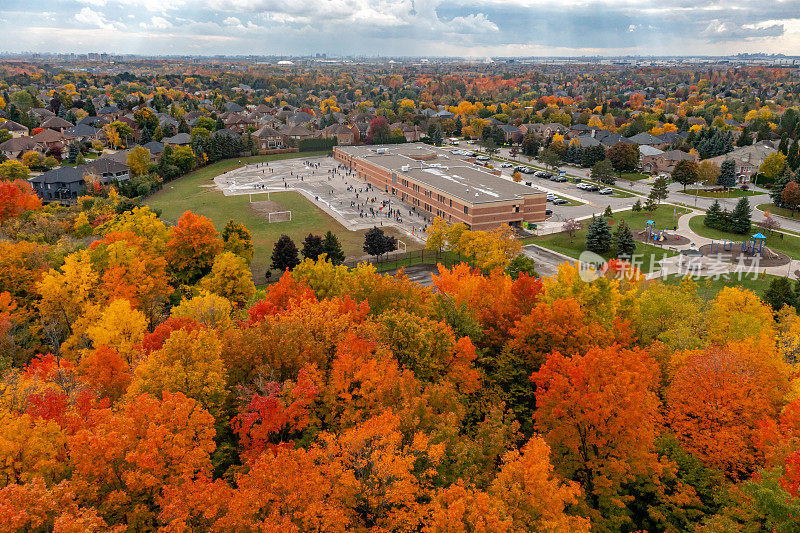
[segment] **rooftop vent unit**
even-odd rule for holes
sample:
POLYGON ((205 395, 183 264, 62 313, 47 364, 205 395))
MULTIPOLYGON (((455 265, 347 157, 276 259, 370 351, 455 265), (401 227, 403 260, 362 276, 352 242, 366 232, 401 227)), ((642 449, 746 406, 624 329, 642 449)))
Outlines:
POLYGON ((404 172, 408 172, 410 169, 410 165, 402 165, 401 167, 401 171, 404 172))

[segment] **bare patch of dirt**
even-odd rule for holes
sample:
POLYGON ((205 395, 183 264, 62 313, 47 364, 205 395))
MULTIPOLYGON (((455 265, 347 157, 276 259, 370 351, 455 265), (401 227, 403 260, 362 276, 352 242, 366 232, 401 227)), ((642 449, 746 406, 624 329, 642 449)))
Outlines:
POLYGON ((271 213, 282 211, 286 211, 286 208, 281 204, 277 202, 269 200, 261 201, 251 202, 249 205, 251 210, 257 215, 267 218, 270 212, 271 213))

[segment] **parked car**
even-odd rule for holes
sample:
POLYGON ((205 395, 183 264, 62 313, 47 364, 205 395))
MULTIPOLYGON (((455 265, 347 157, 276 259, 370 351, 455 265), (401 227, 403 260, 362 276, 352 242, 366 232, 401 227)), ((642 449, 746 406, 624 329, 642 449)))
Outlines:
POLYGON ((542 171, 535 171, 534 174, 535 177, 543 178, 549 176, 549 173, 542 171))
POLYGON ((609 187, 605 187, 605 188, 599 190, 599 194, 606 195, 612 194, 614 191, 613 189, 609 187))
POLYGON ((532 168, 528 167, 523 167, 523 170, 520 172, 527 174, 535 174, 535 172, 532 168))
POLYGON ((587 186, 586 190, 592 192, 594 192, 599 191, 599 187, 597 185, 591 184, 586 184, 587 186))
POLYGON ((513 165, 510 163, 509 163, 505 162, 507 163, 503 163, 499 166, 502 168, 511 168, 513 165))
POLYGON ((589 190, 590 185, 585 183, 579 183, 575 186, 579 189, 582 190, 589 190))
POLYGON ((554 200, 551 202, 555 205, 564 205, 569 203, 568 200, 560 198, 558 198, 554 200))
POLYGON ((477 156, 476 159, 476 161, 488 161, 491 159, 487 156, 477 156))
POLYGON ((546 197, 547 201, 550 202, 554 201, 555 200, 559 198, 554 194, 552 193, 548 193, 546 197))
POLYGON ((567 178, 563 176, 554 175, 549 178, 552 182, 557 182, 561 183, 566 182, 569 180, 567 178))

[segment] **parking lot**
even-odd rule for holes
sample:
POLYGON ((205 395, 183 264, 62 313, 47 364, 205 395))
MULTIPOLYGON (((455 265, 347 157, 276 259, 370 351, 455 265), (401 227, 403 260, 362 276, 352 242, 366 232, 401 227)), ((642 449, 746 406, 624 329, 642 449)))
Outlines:
MULTIPOLYGON (((619 193, 604 195, 599 193, 600 186, 597 190, 584 190, 571 180, 561 177, 562 181, 553 181, 545 177, 539 177, 544 173, 540 172, 538 177, 535 173, 522 174, 522 182, 530 185, 550 194, 546 209, 551 211, 549 222, 559 222, 569 218, 579 218, 588 217, 594 214, 601 214, 609 205, 613 212, 630 208, 636 201, 638 197, 620 197, 629 195, 619 193), (555 205, 552 200, 556 198, 571 201, 563 205, 555 205), (578 201, 581 205, 574 205, 578 201)), ((512 179, 517 163, 492 161, 493 166, 501 169, 503 178, 512 179)), ((472 150, 476 147, 467 145, 462 147, 454 147, 453 150, 472 150)))

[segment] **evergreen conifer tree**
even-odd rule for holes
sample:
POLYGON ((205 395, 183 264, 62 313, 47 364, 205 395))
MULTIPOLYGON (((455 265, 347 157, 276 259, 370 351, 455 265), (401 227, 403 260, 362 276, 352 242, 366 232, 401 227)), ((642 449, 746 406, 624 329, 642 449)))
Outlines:
POLYGON ((720 174, 718 178, 718 184, 725 188, 730 188, 734 187, 736 182, 735 167, 735 162, 731 159, 725 159, 720 168, 720 174))
POLYGON ((747 198, 743 197, 739 201, 730 216, 730 231, 740 234, 747 234, 751 228, 751 216, 752 210, 747 198))
POLYGON ((327 259, 335 265, 341 264, 345 260, 345 255, 341 247, 341 245, 337 237, 329 230, 325 235, 323 243, 323 250, 327 255, 327 259))
POLYGON ((608 252, 612 243, 612 237, 607 220, 602 216, 594 217, 587 231, 586 244, 586 249, 598 254, 602 254, 608 252))
POLYGON ((629 226, 623 218, 617 226, 614 233, 614 243, 616 256, 619 258, 630 259, 636 251, 636 244, 629 226))

